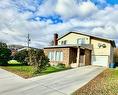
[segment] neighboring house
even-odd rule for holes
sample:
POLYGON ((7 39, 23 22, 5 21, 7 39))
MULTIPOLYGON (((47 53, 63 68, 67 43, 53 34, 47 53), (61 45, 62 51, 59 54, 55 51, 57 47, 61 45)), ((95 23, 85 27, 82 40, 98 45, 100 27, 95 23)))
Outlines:
POLYGON ((110 63, 113 63, 113 53, 115 45, 115 42, 113 40, 97 37, 81 33, 75 32, 69 32, 63 36, 59 38, 58 39, 58 34, 55 34, 54 39, 54 46, 49 46, 44 48, 44 51, 46 55, 47 55, 50 60, 50 64, 53 65, 57 65, 58 63, 62 63, 66 65, 66 66, 70 66, 75 67, 89 65, 96 65, 108 67, 110 63))
POLYGON ((18 45, 8 45, 6 46, 10 49, 14 49, 17 50, 25 47, 26 46, 18 45))
MULTIPOLYGON (((27 46, 17 45, 10 45, 6 46, 11 50, 12 53, 11 56, 14 56, 17 52, 28 49, 28 47, 27 46)), ((37 49, 39 48, 29 47, 31 50, 31 48, 33 49, 37 49)))
POLYGON ((11 56, 14 56, 17 52, 18 50, 24 48, 26 46, 18 45, 7 45, 7 46, 11 51, 11 56))

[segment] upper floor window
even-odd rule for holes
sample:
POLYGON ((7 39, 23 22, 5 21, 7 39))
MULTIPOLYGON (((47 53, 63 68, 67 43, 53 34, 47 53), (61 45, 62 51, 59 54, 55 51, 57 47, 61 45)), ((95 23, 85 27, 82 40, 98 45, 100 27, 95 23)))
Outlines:
POLYGON ((82 44, 86 44, 86 39, 84 38, 78 38, 77 40, 77 44, 81 45, 82 44))
POLYGON ((67 44, 67 40, 65 40, 61 42, 61 45, 66 45, 67 44))

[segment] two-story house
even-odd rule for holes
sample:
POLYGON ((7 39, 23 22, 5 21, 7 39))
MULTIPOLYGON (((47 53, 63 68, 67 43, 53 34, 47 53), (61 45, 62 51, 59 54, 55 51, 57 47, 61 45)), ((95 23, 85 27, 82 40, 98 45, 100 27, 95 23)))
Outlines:
POLYGON ((75 67, 89 65, 96 65, 108 67, 110 63, 113 63, 113 55, 114 47, 116 47, 115 42, 113 40, 97 37, 81 33, 75 32, 70 32, 58 38, 58 34, 55 34, 54 39, 54 46, 49 46, 44 48, 45 55, 47 55, 50 60, 50 64, 53 65, 57 65, 59 63, 65 64, 66 66, 70 66, 75 67))

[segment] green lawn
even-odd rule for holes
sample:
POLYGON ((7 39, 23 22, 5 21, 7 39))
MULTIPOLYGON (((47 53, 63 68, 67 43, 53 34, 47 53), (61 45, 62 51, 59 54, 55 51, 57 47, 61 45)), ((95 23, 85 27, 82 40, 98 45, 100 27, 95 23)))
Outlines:
POLYGON ((60 71, 70 69, 68 68, 63 68, 53 67, 49 67, 45 70, 41 72, 44 74, 47 74, 60 71))
POLYGON ((88 83, 88 84, 76 91, 73 95, 118 95, 118 68, 114 68, 116 69, 108 69, 104 71, 104 72, 99 75, 94 79, 88 83))
POLYGON ((20 66, 16 65, 18 66, 0 66, 1 68, 14 73, 25 78, 29 78, 35 76, 33 67, 31 66, 24 66, 18 65, 20 66))
POLYGON ((68 69, 69 68, 65 68, 51 67, 52 66, 48 67, 39 74, 37 74, 36 75, 35 70, 33 66, 27 66, 23 65, 20 63, 14 60, 11 61, 9 61, 9 65, 7 66, 0 66, 0 68, 7 70, 16 74, 22 77, 26 78, 30 78, 36 76, 43 75, 51 73, 60 71, 68 69))

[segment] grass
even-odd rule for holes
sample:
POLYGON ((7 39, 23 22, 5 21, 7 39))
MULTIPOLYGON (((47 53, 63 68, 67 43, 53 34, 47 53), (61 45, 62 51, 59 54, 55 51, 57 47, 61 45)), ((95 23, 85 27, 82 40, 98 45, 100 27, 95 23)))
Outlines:
POLYGON ((1 68, 14 73, 24 78, 30 78, 34 76, 35 76, 34 70, 35 71, 32 66, 24 66, 20 64, 16 66, 12 65, 4 66, 0 66, 0 68, 1 68))
POLYGON ((51 67, 53 66, 48 67, 40 73, 38 74, 35 73, 35 70, 33 66, 29 66, 23 65, 20 63, 14 60, 12 60, 7 63, 9 63, 8 66, 0 66, 0 68, 1 68, 14 73, 24 78, 29 78, 41 75, 43 75, 56 72, 62 71, 67 69, 69 68, 63 68, 53 67, 55 66, 51 67))
POLYGON ((48 67, 46 70, 42 71, 42 73, 47 74, 55 72, 59 72, 60 71, 70 69, 68 68, 60 68, 56 67, 52 66, 54 67, 48 67))
POLYGON ((76 91, 76 92, 73 93, 73 95, 118 95, 118 68, 114 69, 108 69, 104 71, 104 72, 99 75, 94 79, 84 86, 76 91))

